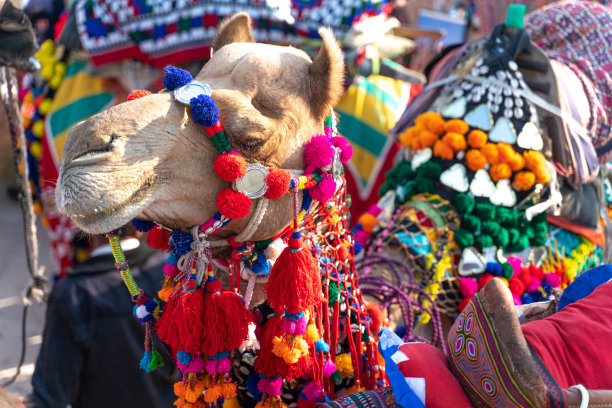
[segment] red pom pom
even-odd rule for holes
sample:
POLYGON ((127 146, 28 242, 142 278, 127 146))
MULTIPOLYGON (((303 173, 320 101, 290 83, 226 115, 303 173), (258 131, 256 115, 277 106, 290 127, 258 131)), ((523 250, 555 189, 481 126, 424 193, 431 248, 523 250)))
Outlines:
POLYGON ((184 351, 190 353, 196 353, 200 352, 200 347, 205 334, 205 327, 203 323, 204 313, 204 294, 202 290, 197 289, 193 292, 184 292, 180 288, 178 293, 173 294, 164 308, 161 316, 156 325, 156 332, 158 336, 162 341, 170 346, 172 355, 179 351, 184 351))
POLYGON ((478 289, 481 289, 487 284, 489 280, 493 279, 495 277, 492 275, 487 273, 483 276, 479 278, 478 279, 478 289))
POLYGON ((130 101, 144 97, 152 94, 150 91, 146 90, 134 90, 129 95, 128 94, 127 101, 130 101))
POLYGON ((370 332, 376 335, 380 332, 384 318, 384 313, 381 307, 377 304, 370 302, 365 304, 365 308, 367 315, 371 318, 370 326, 370 332))
POLYGON ((541 281, 544 279, 544 275, 543 270, 539 267, 533 264, 532 263, 529 267, 530 274, 535 278, 541 281))
POLYGON ((150 247, 155 249, 168 251, 170 248, 168 243, 169 239, 169 230, 156 226, 154 228, 147 232, 147 242, 150 247))
POLYGON ((474 297, 468 297, 470 298, 465 298, 461 300, 458 307, 459 311, 462 311, 472 299, 474 297))
POLYGON ((232 182, 244 176, 246 173, 247 164, 244 158, 235 154, 224 153, 217 157, 214 163, 214 169, 217 175, 225 181, 232 182))
POLYGON ((214 280, 206 283, 204 302, 204 308, 206 312, 203 317, 205 329, 208 335, 204 336, 201 348, 202 352, 210 356, 222 351, 232 351, 238 348, 248 337, 248 326, 252 319, 251 313, 246 309, 244 301, 234 292, 222 288, 217 280, 214 280))
POLYGON ((255 361, 255 371, 267 377, 282 377, 289 381, 301 377, 312 372, 313 359, 311 355, 304 356, 298 360, 295 364, 287 364, 282 358, 277 356, 272 352, 273 344, 272 340, 276 336, 282 336, 282 316, 276 316, 267 321, 264 326, 262 336, 258 339, 260 343, 260 349, 258 353, 258 357, 255 361))
POLYGON ((226 188, 218 193, 216 203, 218 211, 225 217, 231 219, 239 219, 244 217, 250 213, 251 201, 244 193, 236 192, 230 188, 226 188))
POLYGON ((277 259, 271 270, 269 279, 265 287, 268 303, 277 310, 296 314, 309 308, 322 300, 322 293, 320 271, 318 263, 313 257, 309 248, 304 248, 297 250, 286 247, 277 259))
POLYGON ((510 279, 509 284, 509 288, 512 294, 519 296, 520 296, 524 293, 525 289, 525 285, 521 279, 516 277, 514 277, 510 279))
POLYGON ((275 199, 279 198, 283 196, 288 192, 290 185, 291 177, 289 173, 283 170, 276 168, 269 168, 269 174, 266 181, 268 188, 264 196, 268 199, 275 199))

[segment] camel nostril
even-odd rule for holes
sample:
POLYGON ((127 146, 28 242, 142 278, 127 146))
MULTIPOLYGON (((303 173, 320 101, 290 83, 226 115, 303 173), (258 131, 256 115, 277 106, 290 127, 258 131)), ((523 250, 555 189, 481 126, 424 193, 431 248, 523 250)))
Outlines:
POLYGON ((105 144, 99 147, 93 148, 83 152, 75 156, 71 161, 67 167, 78 165, 92 164, 106 159, 113 151, 115 147, 114 142, 119 138, 116 134, 112 134, 110 140, 105 144))

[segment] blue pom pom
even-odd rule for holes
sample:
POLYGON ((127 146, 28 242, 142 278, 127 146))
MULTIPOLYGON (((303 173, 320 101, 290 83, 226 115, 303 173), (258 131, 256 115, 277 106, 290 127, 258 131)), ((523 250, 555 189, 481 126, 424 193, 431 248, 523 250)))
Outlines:
POLYGON ((363 244, 361 243, 356 243, 355 242, 354 247, 355 256, 359 255, 363 249, 363 244))
POLYGON ((533 298, 530 294, 526 293, 525 293, 520 297, 522 304, 530 304, 534 302, 533 298))
POLYGON ((149 367, 152 361, 152 356, 151 352, 145 352, 140 362, 140 368, 146 372, 150 372, 151 370, 149 367))
POLYGON ((546 300, 543 291, 539 290, 536 290, 528 294, 531 296, 532 300, 532 302, 538 302, 546 300))
POLYGON ((179 257, 172 253, 170 253, 166 260, 166 263, 168 263, 172 265, 176 265, 178 263, 179 257))
POLYGON ((180 351, 176 353, 176 358, 181 364, 185 366, 189 364, 192 360, 192 358, 191 354, 188 353, 183 351, 180 351))
POLYGON ((255 274, 262 275, 268 275, 270 270, 270 265, 265 256, 262 252, 257 252, 257 256, 255 260, 250 267, 250 268, 255 274))
POLYGON ((164 73, 163 84, 166 89, 173 91, 193 81, 192 75, 189 72, 182 69, 171 66, 166 66, 163 71, 164 73))
POLYGON ((155 223, 151 221, 146 220, 132 219, 132 224, 135 229, 140 232, 147 232, 152 229, 155 225, 155 223))
POLYGON ((329 346, 324 340, 320 339, 315 342, 315 351, 318 352, 322 351, 326 354, 329 350, 329 346))
POLYGON ((221 352, 219 352, 215 354, 215 355, 210 358, 213 360, 220 360, 225 358, 229 356, 229 352, 225 351, 221 352))
POLYGON ((503 276, 503 269, 500 263, 494 262, 487 262, 486 272, 494 276, 503 276))
POLYGON ((261 392, 257 387, 260 380, 260 376, 256 374, 252 374, 247 377, 246 384, 248 393, 253 396, 254 403, 255 402, 259 402, 261 399, 261 392))
POLYGON ((201 94, 196 97, 192 98, 190 102, 192 112, 192 116, 195 122, 204 126, 213 126, 218 121, 219 115, 218 107, 212 98, 206 95, 201 94))
POLYGON ((149 313, 153 313, 154 310, 158 307, 158 303, 153 299, 148 299, 144 304, 144 305, 146 309, 149 313))
POLYGON ((190 234, 184 232, 179 230, 173 230, 170 234, 169 240, 169 244, 171 252, 179 257, 189 252, 191 248, 191 246, 193 239, 190 234))

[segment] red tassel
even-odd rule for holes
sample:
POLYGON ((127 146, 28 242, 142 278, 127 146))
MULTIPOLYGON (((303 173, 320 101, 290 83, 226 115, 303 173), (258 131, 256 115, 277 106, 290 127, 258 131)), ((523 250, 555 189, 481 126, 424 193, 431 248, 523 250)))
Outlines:
POLYGON ((204 292, 199 288, 195 288, 194 292, 184 292, 182 288, 179 288, 177 293, 170 297, 156 326, 156 332, 159 338, 170 347, 173 355, 179 351, 183 351, 194 354, 199 353, 202 341, 205 335, 205 327, 203 323, 204 314, 204 292))
POLYGON ((262 336, 259 340, 260 344, 260 349, 258 353, 258 357, 255 362, 255 370, 259 373, 267 377, 282 377, 288 381, 305 376, 311 373, 313 365, 313 358, 310 354, 299 359, 297 363, 293 364, 288 364, 281 358, 272 353, 273 341, 274 337, 283 335, 282 326, 282 317, 278 316, 272 318, 266 322, 262 336))
POLYGON ((169 239, 169 232, 167 229, 159 227, 160 226, 155 226, 154 228, 147 232, 147 242, 150 247, 155 249, 168 251, 170 248, 168 243, 169 239))
POLYGON ((322 293, 320 271, 318 264, 308 248, 303 247, 299 232, 295 231, 289 241, 289 245, 284 250, 273 265, 265 290, 268 302, 279 313, 284 311, 294 314, 301 312, 322 301, 322 293))
POLYGON ((252 315, 246 308, 244 302, 236 293, 222 288, 219 282, 212 275, 212 270, 210 270, 208 281, 205 288, 204 305, 206 312, 204 316, 204 326, 206 331, 210 335, 204 336, 201 351, 207 355, 212 356, 219 352, 236 350, 248 337, 248 326, 252 319, 252 315))

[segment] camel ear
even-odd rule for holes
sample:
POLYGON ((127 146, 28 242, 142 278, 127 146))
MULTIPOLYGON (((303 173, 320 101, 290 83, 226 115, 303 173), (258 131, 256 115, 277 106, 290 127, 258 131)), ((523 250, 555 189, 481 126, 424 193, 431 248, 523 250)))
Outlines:
POLYGON ((330 106, 334 106, 338 101, 344 92, 344 77, 345 73, 344 60, 341 50, 330 28, 320 28, 318 32, 322 38, 322 44, 319 53, 314 59, 308 70, 308 77, 305 84, 306 86, 305 92, 309 95, 311 108, 316 118, 324 118, 329 112, 330 106))
POLYGON ((213 50, 217 51, 224 46, 236 42, 255 42, 251 29, 251 20, 249 15, 244 12, 236 14, 229 18, 221 22, 218 32, 212 43, 213 50))

